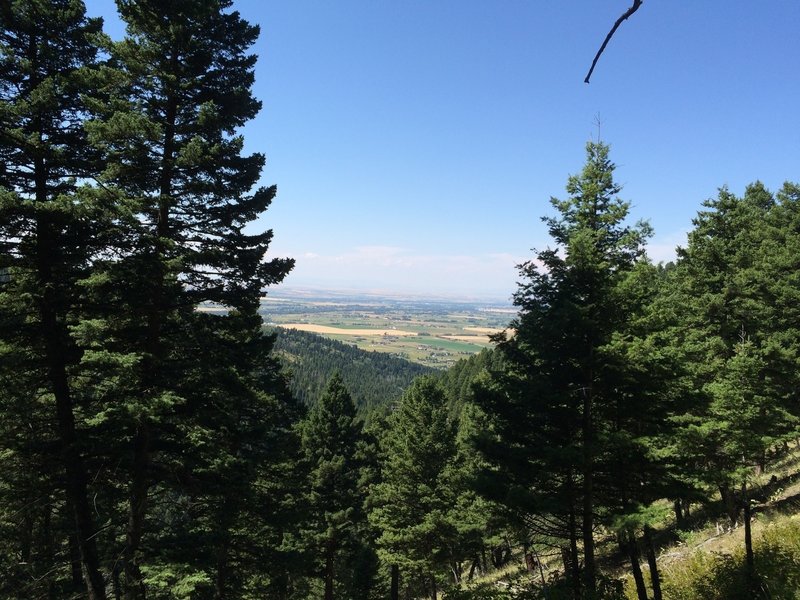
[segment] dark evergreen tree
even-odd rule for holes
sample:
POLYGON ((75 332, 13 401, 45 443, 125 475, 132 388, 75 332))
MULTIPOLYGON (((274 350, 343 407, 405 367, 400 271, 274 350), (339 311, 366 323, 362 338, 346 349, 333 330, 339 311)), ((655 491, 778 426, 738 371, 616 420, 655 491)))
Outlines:
POLYGON ((796 316, 791 279, 798 260, 786 248, 797 247, 797 238, 785 218, 794 211, 790 184, 784 187, 780 206, 762 184, 749 185, 741 199, 723 187, 716 198, 708 201, 695 220, 686 248, 680 248, 672 299, 675 322, 672 339, 696 392, 694 405, 682 416, 673 442, 675 457, 694 466, 695 478, 705 489, 708 498, 717 489, 732 523, 745 510, 747 558, 752 571, 752 550, 749 533, 749 485, 756 471, 765 469, 768 453, 796 431, 796 367, 799 347, 793 320, 796 316))
POLYGON ((611 501, 603 493, 612 474, 610 469, 623 453, 633 457, 634 451, 620 433, 619 415, 629 414, 639 399, 619 388, 626 375, 626 365, 613 348, 614 336, 624 330, 636 306, 627 295, 624 283, 644 255, 643 244, 650 231, 647 225, 625 226, 628 204, 617 198, 620 188, 613 180, 614 165, 608 158, 609 147, 600 143, 588 143, 586 164, 579 175, 568 178, 568 200, 551 200, 560 216, 545 219, 557 247, 537 253, 537 259, 520 266, 524 280, 514 298, 521 312, 511 325, 515 334, 498 345, 506 367, 477 397, 493 422, 494 434, 483 443, 487 458, 497 465, 505 498, 497 498, 521 513, 537 515, 540 532, 568 539, 574 594, 579 595, 577 576, 578 527, 583 549, 583 586, 587 597, 595 598, 597 586, 594 533, 597 512, 611 501))
POLYGON ((311 410, 303 427, 302 443, 304 455, 310 470, 308 503, 311 521, 308 541, 311 545, 314 564, 319 564, 319 573, 324 584, 323 599, 352 597, 352 590, 348 589, 356 556, 361 545, 359 538, 364 529, 363 490, 359 489, 360 473, 359 447, 362 439, 362 427, 356 416, 355 406, 339 375, 334 373, 323 396, 311 410))
POLYGON ((453 525, 453 511, 456 499, 453 483, 456 453, 454 424, 449 420, 445 395, 439 384, 432 377, 423 377, 415 380, 389 418, 388 429, 382 441, 382 481, 373 488, 370 521, 381 532, 378 541, 379 554, 384 565, 397 567, 408 589, 427 590, 435 600, 438 587, 437 573, 452 560, 452 543, 457 534, 453 525))
POLYGON ((261 388, 258 383, 272 381, 277 364, 265 361, 273 339, 262 335, 258 300, 266 287, 281 280, 293 265, 289 259, 264 260, 272 232, 248 234, 244 228, 271 204, 275 187, 255 189, 265 157, 242 154, 243 139, 235 133, 261 106, 251 95, 255 56, 247 53, 259 30, 244 21, 227 0, 183 0, 170 3, 120 0, 117 5, 128 32, 124 40, 109 46, 110 62, 102 80, 104 94, 92 104, 96 117, 87 126, 92 144, 105 153, 108 162, 101 178, 103 190, 128 207, 136 218, 121 222, 119 235, 126 243, 116 256, 108 256, 90 289, 92 296, 106 298, 108 309, 96 334, 86 331, 103 362, 130 365, 128 378, 101 396, 103 427, 118 434, 109 451, 124 458, 119 467, 126 473, 127 518, 122 549, 123 587, 127 599, 145 596, 145 569, 153 580, 165 559, 182 580, 214 588, 217 598, 233 593, 232 533, 252 496, 243 492, 256 477, 274 424, 273 435, 287 430, 281 423, 282 391, 261 388), (213 537, 214 543, 192 546, 184 557, 158 557, 159 539, 169 533, 155 519, 162 497, 187 496, 199 513, 191 520, 214 525, 195 533, 213 537), (226 314, 209 314, 195 309, 205 301, 226 307, 226 314))
POLYGON ((83 400, 76 388, 76 371, 82 350, 70 331, 92 257, 102 250, 103 231, 112 217, 106 207, 79 197, 78 181, 92 175, 93 159, 82 128, 86 112, 80 95, 91 91, 90 71, 97 53, 93 39, 100 31, 101 21, 85 18, 83 2, 75 0, 32 0, 28 2, 4 2, 0 8, 0 244, 0 266, 6 275, 0 289, 0 346, 2 350, 2 432, 16 476, 2 484, 6 492, 24 503, 17 514, 21 519, 21 556, 32 559, 33 551, 39 556, 27 582, 10 574, 4 583, 28 584, 15 593, 23 596, 33 595, 36 586, 44 585, 50 595, 68 592, 69 584, 59 580, 64 557, 56 558, 56 548, 68 538, 72 552, 72 592, 83 578, 84 593, 91 599, 106 598, 102 559, 97 548, 98 525, 90 505, 91 449, 82 427, 83 400), (33 549, 34 537, 44 545, 33 549))

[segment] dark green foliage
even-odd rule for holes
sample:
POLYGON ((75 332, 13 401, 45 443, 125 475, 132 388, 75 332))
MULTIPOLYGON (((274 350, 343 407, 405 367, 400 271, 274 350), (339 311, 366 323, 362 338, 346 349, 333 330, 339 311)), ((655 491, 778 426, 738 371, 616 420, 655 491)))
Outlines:
POLYGON ((381 352, 367 352, 349 344, 325 338, 316 334, 294 330, 277 329, 275 350, 285 369, 291 373, 290 388, 294 396, 309 406, 313 406, 322 395, 328 382, 335 372, 339 372, 344 384, 350 392, 358 411, 366 417, 374 410, 384 411, 396 401, 415 377, 434 372, 433 369, 381 352))
POLYGON ((92 91, 91 75, 97 50, 93 42, 100 29, 100 21, 86 19, 81 1, 5 1, 0 9, 0 267, 4 274, 0 290, 0 434, 2 441, 0 493, 8 512, 3 515, 3 528, 16 534, 3 538, 3 555, 16 557, 0 566, 6 593, 12 597, 31 597, 37 594, 69 594, 85 586, 89 598, 105 598, 95 535, 99 526, 90 506, 90 462, 93 450, 82 438, 80 427, 84 400, 78 388, 76 373, 81 354, 70 328, 77 323, 76 307, 84 302, 80 286, 88 279, 88 263, 104 250, 102 230, 115 215, 111 208, 87 199, 76 182, 91 173, 96 165, 81 124, 87 113, 80 94, 92 91))
POLYGON ((458 489, 454 486, 456 449, 455 426, 449 419, 444 392, 432 377, 423 377, 415 380, 403 396, 398 406, 388 419, 388 429, 381 442, 383 461, 381 482, 372 489, 370 523, 381 533, 377 543, 382 562, 387 565, 398 565, 405 585, 408 589, 425 590, 435 581, 440 570, 453 559, 454 544, 457 540, 454 509, 458 489))
POLYGON ((306 499, 309 511, 308 529, 304 533, 304 543, 309 545, 309 560, 314 566, 315 575, 322 580, 324 599, 368 596, 375 567, 374 559, 370 559, 369 534, 363 505, 366 492, 362 475, 363 457, 361 450, 365 442, 361 423, 357 420, 354 404, 338 373, 332 377, 324 394, 311 410, 302 427, 302 448, 309 470, 309 484, 306 499))
POLYGON ((119 2, 129 35, 114 45, 99 35, 99 21, 85 21, 81 2, 38 1, 3 4, 0 70, 3 169, 0 175, 2 302, 2 382, 4 461, 30 475, 0 482, 0 492, 25 502, 19 524, 14 523, 16 508, 3 516, 3 529, 21 528, 23 542, 15 549, 36 567, 20 570, 12 560, 3 565, 5 583, 22 596, 84 594, 103 599, 111 590, 130 599, 180 593, 202 597, 239 595, 280 578, 281 568, 263 569, 263 559, 277 553, 292 510, 284 497, 293 488, 297 443, 292 427, 299 414, 270 355, 272 339, 263 335, 257 310, 264 287, 281 280, 293 263, 285 259, 264 260, 272 232, 246 234, 243 228, 269 205, 275 188, 251 190, 259 178, 263 155, 244 156, 237 128, 254 116, 260 105, 250 94, 255 57, 246 53, 258 33, 223 1, 119 2), (224 317, 194 311, 200 302, 215 302, 230 309, 224 317), (92 62, 100 44, 110 59, 100 68, 92 62), (99 186, 76 186, 83 178, 100 182, 99 186))
POLYGON ((632 362, 631 328, 650 295, 648 280, 650 268, 643 262, 643 244, 650 232, 646 224, 624 226, 628 205, 615 196, 621 190, 613 181, 614 164, 609 161, 607 145, 588 143, 586 163, 580 175, 568 178, 568 200, 551 200, 560 216, 544 220, 557 247, 538 252, 537 259, 519 267, 524 280, 514 298, 521 312, 511 325, 516 334, 498 345, 504 365, 483 383, 476 397, 492 425, 481 441, 486 459, 496 468, 486 471, 491 480, 487 490, 538 534, 562 539, 570 550, 574 576, 577 572, 577 539, 583 539, 585 593, 594 598, 597 585, 594 554, 594 520, 598 515, 625 508, 639 482, 650 465, 643 423, 658 420, 659 405, 656 397, 640 385, 648 376, 646 366, 632 362))
POLYGON ((175 3, 119 1, 120 15, 127 27, 127 38, 108 47, 111 59, 101 78, 107 98, 94 101, 95 118, 87 125, 91 142, 106 153, 106 167, 100 178, 129 207, 135 218, 122 223, 124 241, 117 259, 104 263, 103 277, 97 277, 91 291, 113 301, 99 337, 87 337, 110 361, 133 360, 132 381, 103 400, 105 425, 125 435, 113 450, 127 479, 127 518, 122 556, 124 593, 130 598, 143 598, 148 585, 157 588, 168 573, 175 573, 184 587, 220 597, 242 593, 249 573, 260 563, 254 554, 261 542, 248 536, 247 523, 267 526, 258 516, 266 499, 279 506, 281 497, 264 498, 260 492, 270 485, 266 462, 290 460, 274 450, 293 447, 290 426, 293 411, 270 353, 271 339, 262 335, 258 303, 265 287, 281 280, 293 265, 289 259, 264 260, 272 233, 245 233, 244 228, 271 204, 275 188, 259 188, 252 192, 264 163, 263 155, 244 155, 236 129, 254 116, 261 105, 251 94, 255 56, 246 53, 259 31, 233 12, 227 0, 188 0, 175 3), (193 507, 190 520, 160 523, 159 498, 181 499, 193 507), (214 302, 230 310, 222 316, 195 311, 201 302, 214 302), (162 539, 192 537, 194 544, 174 551, 162 539))

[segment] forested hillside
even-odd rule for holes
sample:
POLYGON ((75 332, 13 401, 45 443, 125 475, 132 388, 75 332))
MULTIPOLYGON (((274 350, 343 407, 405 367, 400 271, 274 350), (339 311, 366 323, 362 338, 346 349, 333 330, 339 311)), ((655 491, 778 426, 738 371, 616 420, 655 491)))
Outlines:
POLYGON ((364 415, 377 409, 386 412, 392 402, 396 401, 415 377, 434 372, 434 369, 405 360, 386 353, 364 351, 351 344, 328 339, 312 333, 280 328, 275 330, 276 340, 274 348, 275 354, 289 375, 289 387, 294 397, 311 407, 318 401, 332 376, 338 372, 359 411, 364 415))
POLYGON ((790 515, 777 529, 765 524, 773 513, 797 513, 800 422, 800 186, 789 182, 775 192, 756 181, 739 195, 724 187, 703 204, 674 263, 656 264, 647 256, 648 223, 631 223, 607 143, 588 142, 583 164, 544 216, 551 243, 520 266, 514 318, 495 345, 443 372, 296 331, 266 332, 259 311, 262 296, 286 277, 295 262, 268 254, 272 231, 253 231, 277 190, 258 186, 265 158, 245 153, 239 130, 261 107, 251 93, 256 57, 250 53, 259 32, 224 0, 119 0, 125 39, 111 42, 79 0, 33 0, 3 3, 0 21, 0 598, 119 600, 417 600, 621 600, 796 599, 800 585, 800 529, 790 515), (697 554, 691 569, 676 568, 662 549, 711 524, 739 548, 724 555, 697 554))

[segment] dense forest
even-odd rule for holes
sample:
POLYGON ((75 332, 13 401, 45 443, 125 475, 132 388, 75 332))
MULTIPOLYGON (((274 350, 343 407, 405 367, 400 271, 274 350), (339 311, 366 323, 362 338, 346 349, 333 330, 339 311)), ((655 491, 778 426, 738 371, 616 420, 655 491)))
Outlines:
POLYGON ((388 353, 362 350, 353 345, 325 338, 317 334, 290 329, 277 329, 274 353, 288 374, 290 391, 294 397, 309 406, 315 404, 322 395, 334 374, 339 373, 359 412, 366 416, 375 411, 381 412, 397 400, 415 377, 434 372, 432 368, 408 361, 388 353))
POLYGON ((647 256, 648 224, 630 224, 606 143, 588 142, 583 165, 545 219, 553 244, 521 265, 516 317, 488 350, 438 374, 304 334, 266 334, 258 311, 262 293, 285 278, 294 261, 266 256, 272 232, 252 233, 248 226, 271 204, 275 187, 257 188, 265 157, 245 154, 239 130, 261 107, 251 93, 255 56, 248 53, 259 32, 222 0, 118 1, 126 38, 112 42, 78 0, 33 0, 3 4, 0 16, 0 598, 360 600, 398 598, 499 599, 796 598, 799 549, 753 542, 752 508, 782 484, 772 470, 793 456, 798 437, 800 353, 800 186, 788 182, 775 194, 756 182, 740 196, 725 188, 703 205, 675 262, 655 265, 647 256), (700 513, 744 528, 741 558, 714 563, 693 594, 660 574, 659 548, 700 513), (227 309, 219 312, 196 310, 207 302, 227 309), (500 584, 490 574, 508 573, 500 584))

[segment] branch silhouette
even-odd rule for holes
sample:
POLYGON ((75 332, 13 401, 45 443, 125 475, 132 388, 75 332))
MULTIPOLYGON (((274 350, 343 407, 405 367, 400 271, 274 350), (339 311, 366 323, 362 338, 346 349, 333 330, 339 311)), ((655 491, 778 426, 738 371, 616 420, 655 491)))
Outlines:
POLYGON ((584 82, 588 84, 591 76, 600 57, 606 48, 609 42, 621 24, 637 11, 641 6, 644 0, 633 0, 633 4, 618 18, 604 40, 600 48, 595 56, 590 68, 584 80, 584 82))

